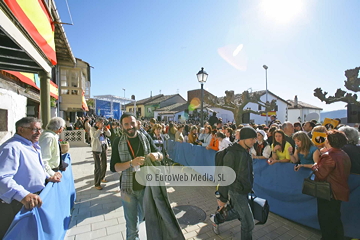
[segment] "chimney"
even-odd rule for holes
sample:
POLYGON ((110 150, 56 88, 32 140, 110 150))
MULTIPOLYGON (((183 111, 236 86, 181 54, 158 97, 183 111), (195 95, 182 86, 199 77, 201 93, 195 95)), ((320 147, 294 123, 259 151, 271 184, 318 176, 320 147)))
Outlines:
POLYGON ((297 95, 295 95, 294 102, 294 107, 296 107, 297 109, 298 105, 298 99, 297 95))

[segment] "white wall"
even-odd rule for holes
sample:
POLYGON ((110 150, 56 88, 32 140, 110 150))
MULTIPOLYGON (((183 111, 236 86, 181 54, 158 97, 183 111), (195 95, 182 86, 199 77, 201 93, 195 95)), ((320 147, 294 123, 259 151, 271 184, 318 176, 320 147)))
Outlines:
MULTIPOLYGON (((268 96, 268 100, 269 102, 273 99, 277 99, 278 110, 276 114, 277 114, 277 119, 278 119, 282 122, 286 121, 288 116, 287 115, 287 103, 283 102, 284 101, 279 100, 271 94, 269 92, 268 96)), ((228 122, 228 121, 232 122, 234 121, 234 117, 232 112, 231 111, 218 108, 210 108, 213 110, 217 113, 217 117, 222 117, 224 123, 228 122)), ((254 114, 250 114, 250 120, 255 120, 253 121, 257 124, 264 124, 266 120, 266 116, 263 116, 254 114)), ((245 109, 249 108, 255 111, 258 111, 258 104, 253 103, 249 103, 243 108, 245 109)), ((266 100, 266 95, 265 94, 260 98, 264 103, 266 100)), ((270 121, 270 117, 268 117, 268 121, 270 121)))
POLYGON ((13 136, 16 131, 15 126, 15 122, 22 118, 26 116, 27 104, 27 98, 12 91, 0 88, 0 108, 8 111, 8 131, 6 132, 0 132, 0 145, 2 144, 11 137, 13 136))
MULTIPOLYGON (((231 111, 222 109, 220 108, 210 108, 217 113, 216 115, 219 119, 221 116, 223 123, 227 123, 228 121, 233 122, 235 122, 233 113, 231 111)), ((213 113, 209 112, 209 117, 213 115, 211 114, 213 113)))
POLYGON ((320 121, 320 110, 314 109, 302 108, 304 109, 289 109, 288 113, 289 115, 289 121, 293 123, 299 121, 299 117, 301 118, 301 122, 305 122, 310 120, 313 119, 320 121), (316 113, 318 114, 318 118, 314 117, 310 117, 311 119, 308 118, 312 115, 314 116, 316 116, 315 115, 311 113, 316 113), (311 115, 309 115, 310 113, 311 115))

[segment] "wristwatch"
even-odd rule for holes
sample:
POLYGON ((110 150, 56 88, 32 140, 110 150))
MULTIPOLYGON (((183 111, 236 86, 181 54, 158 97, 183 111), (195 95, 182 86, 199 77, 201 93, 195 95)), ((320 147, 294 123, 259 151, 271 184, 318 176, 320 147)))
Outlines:
POLYGON ((218 199, 220 199, 221 195, 219 191, 216 191, 215 193, 215 197, 218 199))
POLYGON ((130 160, 130 167, 133 167, 132 162, 132 160, 130 160))

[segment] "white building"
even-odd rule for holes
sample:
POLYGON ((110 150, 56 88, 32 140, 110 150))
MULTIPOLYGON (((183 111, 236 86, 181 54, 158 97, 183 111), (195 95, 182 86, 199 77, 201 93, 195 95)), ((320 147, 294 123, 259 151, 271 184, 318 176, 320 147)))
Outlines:
MULTIPOLYGON (((275 110, 268 113, 268 123, 270 120, 270 115, 276 115, 278 120, 283 122, 288 120, 288 107, 290 104, 285 100, 280 97, 269 91, 268 92, 268 96, 267 98, 270 103, 275 98, 277 107, 275 110)), ((243 113, 243 123, 250 123, 250 122, 258 124, 266 124, 266 115, 261 115, 250 113, 243 113)), ((224 123, 229 121, 234 123, 234 116, 232 112, 228 110, 220 109, 222 108, 211 107, 212 110, 217 113, 217 118, 221 117, 224 123)), ((254 111, 264 110, 264 108, 258 104, 250 102, 243 109, 250 109, 254 111)), ((264 90, 262 91, 258 91, 262 94, 260 98, 261 102, 266 102, 266 91, 264 90)))
POLYGON ((296 122, 300 122, 302 123, 314 119, 318 121, 320 121, 320 113, 323 109, 303 102, 302 101, 298 101, 297 95, 295 95, 294 100, 287 100, 287 101, 290 105, 288 108, 288 121, 292 122, 292 123, 296 122))

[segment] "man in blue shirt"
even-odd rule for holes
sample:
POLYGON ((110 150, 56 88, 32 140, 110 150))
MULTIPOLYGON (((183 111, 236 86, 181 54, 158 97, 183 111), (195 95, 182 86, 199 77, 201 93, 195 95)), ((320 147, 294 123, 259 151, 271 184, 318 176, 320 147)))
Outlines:
POLYGON ((0 146, 0 234, 0 239, 2 239, 16 214, 24 204, 25 209, 31 209, 35 207, 41 207, 42 201, 38 194, 45 186, 45 180, 54 182, 58 180, 56 177, 50 177, 45 171, 43 161, 42 161, 40 148, 38 144, 39 138, 42 131, 42 125, 39 119, 31 117, 25 117, 16 122, 16 132, 14 136, 0 146))

